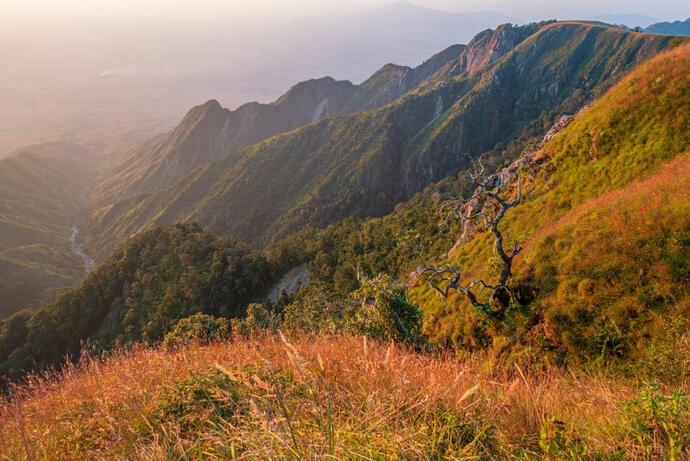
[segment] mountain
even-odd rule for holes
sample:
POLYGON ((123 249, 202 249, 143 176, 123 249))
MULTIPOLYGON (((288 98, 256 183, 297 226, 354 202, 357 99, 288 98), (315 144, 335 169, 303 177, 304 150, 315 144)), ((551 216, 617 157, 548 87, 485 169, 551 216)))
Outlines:
POLYGON ((661 22, 655 23, 645 28, 644 31, 648 33, 664 34, 669 35, 679 35, 686 36, 690 35, 690 18, 683 21, 665 22, 661 22))
POLYGON ((302 18, 284 18, 268 14, 247 19, 240 14, 219 17, 216 13, 185 18, 166 17, 153 12, 124 20, 118 15, 80 15, 72 13, 36 15, 4 13, 0 19, 0 27, 7 37, 0 45, 0 59, 6 67, 0 94, 4 110, 14 115, 0 119, 0 158, 26 144, 66 139, 88 144, 110 144, 167 130, 193 105, 214 98, 233 109, 248 101, 270 102, 276 99, 296 82, 324 75, 360 83, 388 61, 414 67, 435 52, 453 43, 466 43, 478 32, 512 20, 498 13, 456 14, 400 4, 386 8, 340 15, 326 13, 302 18), (15 47, 21 48, 24 53, 16 53, 15 47))
POLYGON ((44 157, 57 157, 70 158, 88 161, 92 151, 86 146, 76 143, 61 141, 52 142, 28 145, 16 150, 8 155, 9 158, 20 154, 24 152, 29 152, 36 155, 44 157))
MULTIPOLYGON (((75 228, 83 224, 84 216, 82 212, 90 181, 94 174, 92 166, 86 162, 65 156, 37 155, 26 150, 12 157, 0 160, 0 283, 0 317, 8 315, 22 308, 41 304, 51 292, 78 282, 84 273, 85 263, 75 252, 75 228)), ((43 153, 47 152, 52 149, 44 148, 43 153)))
MULTIPOLYGON (((454 459, 458 455, 502 459, 526 455, 542 459, 683 459, 690 452, 687 360, 690 349, 690 272, 690 202, 686 199, 690 180, 690 43, 663 52, 643 63, 570 118, 560 118, 548 133, 514 162, 486 173, 508 178, 507 198, 516 199, 521 184, 521 202, 501 220, 501 232, 525 245, 514 267, 513 286, 520 296, 502 315, 488 316, 457 294, 443 299, 415 273, 408 294, 379 290, 357 303, 355 297, 333 296, 326 284, 313 284, 270 312, 254 304, 228 339, 219 334, 225 318, 188 316, 174 327, 184 341, 174 345, 134 346, 101 356, 84 352, 80 361, 13 386, 11 397, 0 401, 1 455, 10 459, 26 457, 134 458, 157 453, 199 459, 349 456, 454 459), (391 329, 401 326, 400 308, 412 299, 421 307, 431 344, 416 345, 332 330, 346 307, 384 306, 375 312, 391 329), (311 311, 325 326, 322 331, 283 331, 285 312, 311 311)), ((23 311, 0 323, 0 370, 7 376, 76 355, 87 337, 105 348, 132 340, 160 338, 177 317, 204 310, 232 317, 234 309, 262 292, 278 275, 271 261, 277 252, 288 260, 316 241, 304 234, 266 257, 235 241, 216 237, 192 224, 150 230, 129 240, 102 266, 55 303, 33 314, 23 311)), ((360 268, 358 258, 371 258, 384 272, 404 258, 409 265, 418 263, 412 241, 424 230, 409 225, 437 216, 439 195, 451 187, 448 177, 383 219, 342 221, 324 230, 309 229, 323 241, 306 253, 314 278, 318 267, 360 268), (382 243, 394 248, 394 255, 381 249, 382 243)), ((493 238, 479 225, 448 256, 446 244, 438 245, 434 264, 452 264, 460 272, 459 283, 493 279, 496 271, 493 238)), ((439 231, 457 236, 458 226, 439 231)))
POLYGON ((642 27, 646 27, 654 23, 658 22, 658 19, 646 15, 638 14, 604 14, 602 15, 598 15, 595 19, 606 23, 620 25, 624 25, 628 27, 633 28, 638 26, 642 27))
MULTIPOLYGON (((521 205, 509 210, 501 224, 502 234, 525 245, 514 267, 513 287, 528 296, 528 310, 515 309, 505 321, 485 323, 463 296, 455 293, 445 300, 419 280, 412 297, 424 307, 429 319, 427 330, 438 342, 451 341, 467 347, 483 347, 495 341, 554 351, 559 357, 624 357, 655 362, 654 354, 675 344, 687 330, 690 274, 687 267, 690 245, 689 204, 685 190, 690 182, 690 137, 688 133, 690 96, 690 45, 683 44, 644 63, 584 111, 576 115, 560 133, 501 172, 502 176, 520 174, 523 180, 521 205), (668 326, 677 321, 677 330, 668 326)), ((462 281, 494 278, 489 262, 493 256, 493 237, 479 227, 470 239, 460 239, 450 256, 439 251, 437 265, 451 263, 462 275, 462 281)), ((516 197, 515 183, 507 197, 516 197)))
POLYGON ((330 77, 298 83, 272 104, 248 103, 233 111, 222 108, 215 99, 191 109, 180 123, 171 131, 132 146, 122 155, 123 159, 103 173, 93 195, 95 203, 102 204, 139 194, 162 190, 200 165, 278 134, 290 131, 324 118, 378 108, 388 104, 414 88, 448 62, 456 59, 463 49, 464 45, 454 45, 433 56, 415 68, 388 64, 358 86, 348 81, 337 81, 330 77))
POLYGON ((665 49, 674 38, 634 33, 589 23, 567 22, 517 27, 507 25, 475 37, 454 61, 440 68, 415 91, 380 109, 325 119, 286 134, 272 138, 199 167, 166 190, 101 207, 91 214, 87 241, 90 249, 103 251, 142 229, 184 221, 196 221, 217 233, 229 235, 259 246, 310 225, 323 226, 349 216, 381 216, 391 211, 396 204, 413 196, 427 185, 467 167, 470 159, 487 152, 499 152, 514 142, 513 151, 519 151, 531 137, 542 134, 564 113, 573 113, 638 64, 665 49))

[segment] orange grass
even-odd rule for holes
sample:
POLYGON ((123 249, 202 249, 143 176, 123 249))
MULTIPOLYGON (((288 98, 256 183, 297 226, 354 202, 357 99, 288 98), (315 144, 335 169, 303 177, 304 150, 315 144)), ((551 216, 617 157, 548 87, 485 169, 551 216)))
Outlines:
POLYGON ((0 403, 0 459, 254 459, 258 458, 353 459, 500 459, 540 457, 540 429, 553 416, 597 450, 608 451, 625 444, 635 446, 626 434, 620 411, 621 401, 637 394, 638 383, 628 379, 611 378, 599 372, 572 372, 546 365, 532 371, 493 363, 478 354, 461 359, 448 353, 418 353, 398 346, 352 337, 315 337, 284 340, 271 335, 209 344, 193 344, 176 350, 136 347, 128 351, 119 351, 103 361, 88 358, 57 373, 33 377, 0 403), (221 376, 242 389, 242 398, 230 398, 227 386, 211 387, 203 392, 232 414, 220 419, 204 401, 187 400, 192 412, 183 416, 160 413, 161 403, 174 394, 175 383, 207 376, 221 376))

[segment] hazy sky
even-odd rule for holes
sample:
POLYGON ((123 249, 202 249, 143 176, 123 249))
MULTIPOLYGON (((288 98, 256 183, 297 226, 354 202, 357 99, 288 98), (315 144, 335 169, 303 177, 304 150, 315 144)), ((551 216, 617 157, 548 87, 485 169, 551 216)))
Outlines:
MULTIPOLYGON (((25 12, 101 14, 110 15, 140 15, 198 17, 237 16, 265 16, 280 17, 313 15, 323 13, 338 13, 361 10, 392 3, 392 0, 168 0, 0 0, 0 12, 25 12)), ((576 2, 563 0, 413 0, 417 5, 456 12, 477 11, 498 11, 522 20, 550 17, 591 17, 599 14, 620 13, 635 13, 647 15, 664 20, 690 17, 690 0, 580 0, 576 2)))

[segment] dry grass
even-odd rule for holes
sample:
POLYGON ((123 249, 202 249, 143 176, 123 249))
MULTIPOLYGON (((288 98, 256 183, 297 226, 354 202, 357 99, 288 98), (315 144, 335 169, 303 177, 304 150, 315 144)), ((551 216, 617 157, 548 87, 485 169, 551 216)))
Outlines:
POLYGON ((34 378, 14 391, 13 398, 0 402, 0 459, 253 459, 257 458, 360 459, 495 459, 540 457, 540 430, 551 417, 563 422, 567 431, 577 434, 593 450, 610 452, 619 445, 629 445, 634 451, 634 442, 627 436, 620 411, 621 401, 637 394, 638 383, 597 373, 573 372, 545 365, 529 370, 497 364, 477 355, 461 359, 446 353, 419 353, 391 344, 382 344, 354 337, 304 338, 285 341, 273 335, 229 342, 191 345, 171 352, 161 348, 135 348, 102 361, 86 359, 79 365, 68 365, 60 373, 34 378))

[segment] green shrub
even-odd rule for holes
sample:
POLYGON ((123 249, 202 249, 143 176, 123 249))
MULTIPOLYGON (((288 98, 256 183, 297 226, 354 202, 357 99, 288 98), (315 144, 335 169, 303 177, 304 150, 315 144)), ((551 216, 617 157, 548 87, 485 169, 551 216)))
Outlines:
POLYGON ((330 286, 322 282, 313 281, 302 286, 295 295, 293 301, 285 307, 282 317, 281 328, 287 331, 294 332, 298 331, 315 333, 322 332, 332 334, 346 331, 350 322, 356 307, 351 298, 339 294, 333 291, 330 286))
POLYGON ((215 317, 199 313, 182 319, 178 321, 173 330, 166 335, 163 342, 166 347, 171 347, 186 343, 192 340, 203 340, 222 339, 227 337, 230 331, 230 325, 227 319, 215 317))
POLYGON ((232 380, 225 374, 215 369, 211 369, 204 373, 172 382, 159 398, 153 414, 155 418, 162 422, 172 420, 178 422, 183 430, 190 430, 208 425, 215 425, 228 420, 239 413, 245 411, 246 396, 248 391, 245 386, 232 380))
POLYGON ((627 418, 630 428, 630 435, 635 439, 637 447, 644 457, 650 459, 665 459, 674 460, 685 459, 690 453, 690 402, 687 394, 678 389, 674 389, 670 395, 663 395, 660 387, 657 383, 653 382, 647 384, 637 396, 626 403, 623 410, 627 418))
POLYGON ((421 311, 407 299, 407 287, 384 274, 380 274, 372 279, 360 279, 360 289, 353 293, 354 299, 360 303, 361 307, 356 311, 351 327, 356 331, 373 337, 407 343, 424 343, 425 339, 422 331, 423 321, 421 311))
POLYGON ((247 334, 268 329, 274 324, 273 316, 268 312, 264 306, 258 303, 250 303, 247 308, 247 314, 245 318, 232 320, 232 329, 234 333, 247 334))

